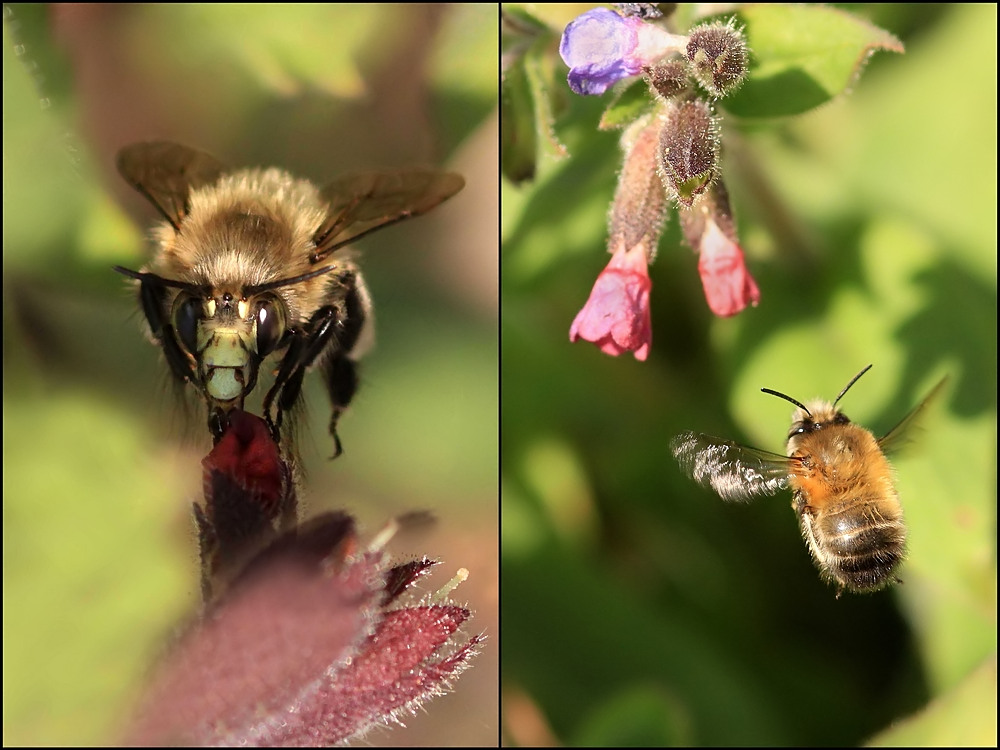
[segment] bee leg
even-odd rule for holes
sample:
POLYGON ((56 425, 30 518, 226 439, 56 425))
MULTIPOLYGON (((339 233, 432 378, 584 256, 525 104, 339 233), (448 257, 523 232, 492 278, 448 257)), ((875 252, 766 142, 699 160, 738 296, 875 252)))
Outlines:
POLYGON ((358 386, 357 363, 348 356, 342 353, 329 359, 323 366, 323 374, 332 405, 332 412, 329 429, 335 444, 335 452, 331 458, 335 458, 342 453, 342 446, 336 430, 338 421, 355 394, 358 386))
POLYGON ((302 330, 296 332, 282 361, 273 385, 266 395, 263 404, 266 419, 276 439, 282 424, 284 412, 292 408, 300 396, 303 379, 306 371, 325 350, 336 342, 337 322, 340 316, 336 308, 329 306, 318 309, 302 330), (270 411, 277 400, 273 418, 270 411))
POLYGON ((342 453, 342 446, 336 429, 340 417, 352 401, 359 384, 356 359, 352 356, 367 322, 370 303, 363 283, 353 271, 348 271, 339 280, 345 290, 343 302, 345 308, 337 338, 337 345, 322 362, 321 370, 333 408, 329 428, 336 450, 331 458, 335 458, 342 453))
POLYGON ((271 408, 274 398, 286 388, 291 388, 295 390, 296 398, 301 387, 301 374, 298 375, 298 382, 289 384, 299 367, 302 354, 304 338, 300 331, 296 331, 292 336, 289 346, 282 360, 274 383, 265 396, 263 403, 263 414, 275 442, 279 442, 284 410, 280 405, 281 401, 279 398, 279 407, 272 419, 271 408))
POLYGON ((353 397, 358 385, 355 361, 348 356, 358 342, 367 317, 367 295, 354 270, 347 270, 334 279, 334 283, 342 287, 340 303, 319 308, 301 330, 295 332, 283 359, 274 384, 264 399, 264 408, 269 424, 275 430, 280 430, 283 412, 293 407, 300 395, 303 378, 307 369, 319 361, 333 409, 330 430, 335 446, 334 458, 342 454, 342 446, 336 431, 337 422, 353 397), (270 416, 271 405, 278 399, 273 422, 270 416))

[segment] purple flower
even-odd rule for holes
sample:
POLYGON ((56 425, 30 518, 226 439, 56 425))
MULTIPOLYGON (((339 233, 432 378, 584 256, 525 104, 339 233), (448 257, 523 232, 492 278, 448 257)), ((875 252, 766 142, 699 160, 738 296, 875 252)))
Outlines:
POLYGON ((575 93, 583 95, 601 95, 618 80, 639 74, 644 66, 653 64, 672 52, 685 50, 687 37, 673 35, 656 26, 636 17, 625 18, 606 8, 596 8, 581 15, 568 24, 561 39, 560 54, 570 69, 568 84, 575 93))

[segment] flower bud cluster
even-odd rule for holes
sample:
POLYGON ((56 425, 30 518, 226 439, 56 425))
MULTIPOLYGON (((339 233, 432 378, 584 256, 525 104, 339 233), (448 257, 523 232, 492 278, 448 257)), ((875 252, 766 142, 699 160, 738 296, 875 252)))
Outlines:
POLYGON ((680 62, 686 78, 693 78, 712 97, 724 97, 736 90, 746 78, 749 56, 744 35, 731 23, 712 22, 697 26, 687 35, 674 35, 645 19, 653 17, 640 13, 622 15, 606 8, 596 8, 579 16, 568 24, 561 38, 560 55, 570 69, 568 83, 573 92, 584 95, 600 95, 616 82, 668 62, 680 62))
POLYGON ((633 123, 622 136, 624 163, 609 215, 609 250, 613 258, 596 283, 590 298, 573 323, 570 338, 591 340, 609 355, 632 351, 638 360, 647 358, 651 340, 648 263, 654 259, 667 205, 674 202, 681 214, 685 239, 700 256, 699 271, 710 309, 718 316, 730 316, 759 301, 759 291, 745 265, 719 169, 721 147, 720 122, 712 102, 735 91, 747 77, 749 54, 745 38, 732 21, 700 24, 685 35, 671 34, 654 22, 656 15, 632 10, 633 4, 621 4, 621 14, 605 8, 595 8, 572 20, 563 33, 559 52, 570 69, 567 81, 572 91, 584 95, 600 95, 618 81, 642 74, 651 94, 652 109, 633 123))
POLYGON ((744 82, 748 68, 748 51, 744 37, 732 24, 711 23, 701 25, 691 30, 686 51, 686 59, 690 62, 692 74, 705 91, 714 97, 725 97, 737 89, 744 82))

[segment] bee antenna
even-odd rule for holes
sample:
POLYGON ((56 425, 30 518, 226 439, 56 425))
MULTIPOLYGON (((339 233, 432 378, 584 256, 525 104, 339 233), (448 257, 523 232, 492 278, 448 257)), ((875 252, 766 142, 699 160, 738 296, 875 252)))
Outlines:
POLYGON ((833 403, 834 407, 846 393, 857 381, 863 375, 869 370, 870 370, 873 365, 869 364, 856 375, 854 377, 842 390, 833 403))
POLYGON ((201 292, 205 287, 188 282, 168 279, 153 273, 136 271, 115 265, 112 270, 133 279, 146 283, 164 287, 182 289, 197 292, 201 292))
POLYGON ((762 388, 761 391, 768 394, 773 395, 790 402, 802 409, 807 415, 812 416, 808 409, 800 402, 784 394, 768 388, 762 388))
POLYGON ((248 295, 257 294, 285 286, 291 285, 328 273, 337 269, 336 265, 330 265, 301 275, 246 287, 244 289, 244 293, 248 295))

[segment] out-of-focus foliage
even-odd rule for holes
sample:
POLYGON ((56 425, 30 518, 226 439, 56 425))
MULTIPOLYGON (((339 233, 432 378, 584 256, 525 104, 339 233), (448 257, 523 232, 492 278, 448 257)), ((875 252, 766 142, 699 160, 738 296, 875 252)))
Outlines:
POLYGON ((504 175, 516 182, 535 177, 536 154, 540 148, 555 159, 565 155, 565 150, 554 136, 552 122, 557 112, 562 111, 568 93, 551 85, 558 65, 552 53, 558 42, 558 36, 553 29, 516 7, 503 9, 501 20, 502 45, 501 74, 502 149, 501 156, 504 175))
POLYGON ((856 17, 835 8, 777 4, 761 4, 748 7, 735 15, 736 27, 744 29, 755 63, 751 66, 749 82, 725 102, 726 110, 738 116, 770 118, 803 113, 830 101, 856 82, 870 56, 880 49, 903 53, 903 47, 893 35, 856 17))
MULTIPOLYGON (((438 517, 434 528, 394 540, 389 550, 403 559, 426 552, 444 563, 424 589, 432 592, 464 565, 471 575, 455 596, 475 610, 472 631, 497 635, 497 276, 496 272, 498 19, 494 8, 474 5, 204 6, 199 5, 5 5, 4 47, 4 744, 114 744, 144 674, 178 623, 198 602, 197 543, 189 504, 201 494, 201 463, 211 444, 197 412, 186 421, 168 387, 163 357, 142 335, 134 292, 110 266, 141 267, 148 251, 143 239, 155 213, 113 170, 114 153, 128 142, 163 137, 208 151, 234 166, 277 165, 319 182, 356 170, 430 163, 463 173, 468 184, 461 194, 431 214, 358 243, 368 284, 377 307, 378 343, 361 369, 362 388, 340 427, 346 454, 330 463, 329 402, 316 379, 308 375, 300 444, 306 471, 301 497, 307 516, 329 508, 345 508, 359 519, 365 541, 392 515, 423 508, 438 517)), ((433 702, 403 730, 369 735, 374 744, 492 744, 496 735, 498 652, 489 644, 453 694, 433 702)))
MULTIPOLYGON (((761 290, 760 306, 733 319, 713 319, 702 296, 694 256, 682 243, 673 217, 650 269, 653 337, 649 361, 607 357, 590 344, 569 344, 569 326, 605 262, 606 216, 621 163, 617 132, 599 132, 598 124, 612 97, 572 97, 554 132, 570 156, 556 161, 541 151, 536 181, 502 186, 502 472, 504 691, 512 697, 503 728, 512 743, 856 745, 910 716, 905 743, 995 742, 996 559, 996 11, 994 6, 853 6, 851 12, 903 40, 905 55, 875 55, 848 93, 803 116, 764 126, 724 117, 722 165, 747 259, 761 290), (783 448, 791 406, 759 392, 766 386, 803 399, 832 397, 869 362, 875 366, 840 403, 851 419, 883 435, 946 373, 951 379, 916 445, 894 461, 910 535, 902 585, 870 596, 842 595, 822 583, 801 540, 787 494, 748 505, 726 505, 681 475, 668 450, 670 437, 689 428, 778 452, 783 448)), ((556 34, 581 9, 537 8, 556 34)), ((755 94, 752 77, 734 97, 755 94)))
POLYGON ((979 746, 988 747, 996 743, 997 681, 996 656, 986 660, 958 684, 934 700, 924 709, 912 717, 902 720, 870 740, 869 745, 888 747, 946 746, 967 747, 979 746))

